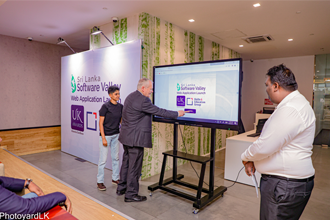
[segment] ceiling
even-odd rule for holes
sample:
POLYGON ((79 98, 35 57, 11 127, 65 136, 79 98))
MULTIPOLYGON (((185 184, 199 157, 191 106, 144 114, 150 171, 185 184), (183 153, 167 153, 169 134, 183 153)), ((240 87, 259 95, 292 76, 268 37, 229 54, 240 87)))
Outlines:
POLYGON ((119 0, 115 1, 111 0, 105 1, 68 0, 64 1, 52 0, 33 1, 23 0, 0 0, 0 34, 21 38, 33 37, 33 40, 43 42, 55 44, 58 37, 64 38, 71 47, 85 50, 89 49, 89 30, 95 25, 99 26, 111 22, 111 17, 115 16, 121 18, 142 12, 146 12, 213 41, 239 52, 244 59, 265 59, 330 53, 330 1, 220 1, 141 1, 135 0, 131 1, 119 0), (270 34, 274 41, 249 44, 242 40, 241 36, 254 36, 270 34), (255 8, 253 4, 259 2, 262 6, 255 8), (196 21, 192 23, 187 21, 192 18, 196 21), (294 40, 289 42, 289 37, 294 40))

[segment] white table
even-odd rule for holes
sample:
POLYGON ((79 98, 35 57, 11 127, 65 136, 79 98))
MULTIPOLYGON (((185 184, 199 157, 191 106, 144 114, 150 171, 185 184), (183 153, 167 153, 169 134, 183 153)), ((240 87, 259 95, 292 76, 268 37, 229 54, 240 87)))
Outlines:
MULTIPOLYGON (((241 155, 254 141, 258 139, 259 135, 258 137, 247 137, 247 135, 254 133, 255 133, 255 130, 252 130, 226 139, 226 148, 225 167, 224 178, 228 180, 235 181, 237 177, 237 175, 239 171, 244 165, 242 164, 241 155)), ((245 172, 245 169, 243 169, 240 174, 238 178, 237 182, 249 185, 254 186, 251 177, 247 176, 245 172)), ((259 187, 260 185, 260 179, 261 175, 256 170, 255 174, 258 184, 259 187)))

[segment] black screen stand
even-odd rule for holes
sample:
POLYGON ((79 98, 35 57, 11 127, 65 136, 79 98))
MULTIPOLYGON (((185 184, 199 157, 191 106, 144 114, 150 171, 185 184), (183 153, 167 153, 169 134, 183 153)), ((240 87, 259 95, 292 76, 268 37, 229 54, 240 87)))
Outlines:
POLYGON ((227 187, 221 186, 214 189, 214 181, 215 159, 215 143, 216 129, 211 127, 211 143, 210 156, 200 156, 184 153, 177 150, 178 146, 178 124, 174 124, 173 150, 169 151, 163 152, 163 160, 161 172, 159 182, 152 185, 148 186, 148 190, 152 192, 158 189, 162 189, 163 190, 184 198, 194 201, 193 206, 195 208, 194 213, 197 214, 200 209, 223 194, 227 189, 227 187), (185 176, 181 174, 177 174, 177 160, 178 158, 202 164, 199 182, 198 186, 182 181, 181 180, 185 176), (165 186, 172 183, 173 183, 197 190, 196 197, 165 186), (166 165, 167 156, 173 157, 173 176, 164 180, 164 176, 166 165), (206 165, 207 162, 210 162, 209 189, 203 188, 204 177, 206 165), (201 197, 202 192, 207 194, 205 196, 201 197))

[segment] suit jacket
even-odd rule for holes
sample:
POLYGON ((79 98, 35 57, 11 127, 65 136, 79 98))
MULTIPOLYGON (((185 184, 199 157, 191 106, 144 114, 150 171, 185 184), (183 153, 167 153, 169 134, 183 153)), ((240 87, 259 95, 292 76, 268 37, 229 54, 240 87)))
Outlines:
POLYGON ((125 100, 123 109, 121 131, 120 130, 119 140, 123 145, 139 147, 152 148, 152 123, 151 116, 154 115, 161 116, 167 118, 178 118, 178 111, 171 111, 160 108, 152 104, 150 98, 143 96, 137 89, 136 91, 128 95, 125 100))
POLYGON ((14 193, 21 191, 24 187, 25 180, 6 177, 0 176, 0 212, 10 214, 32 214, 41 213, 46 211, 52 208, 59 203, 66 201, 66 196, 60 192, 52 193, 47 195, 34 198, 26 199, 19 196, 14 193))

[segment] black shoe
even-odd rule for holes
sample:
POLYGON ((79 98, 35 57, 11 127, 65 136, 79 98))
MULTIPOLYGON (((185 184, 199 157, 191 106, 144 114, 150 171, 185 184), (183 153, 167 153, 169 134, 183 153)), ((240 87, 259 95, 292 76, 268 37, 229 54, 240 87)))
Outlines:
POLYGON ((122 190, 118 190, 117 189, 116 194, 120 196, 125 194, 126 193, 126 189, 122 190))
POLYGON ((126 198, 126 196, 124 201, 127 202, 139 202, 146 201, 147 199, 147 197, 145 196, 136 195, 131 198, 126 198))

